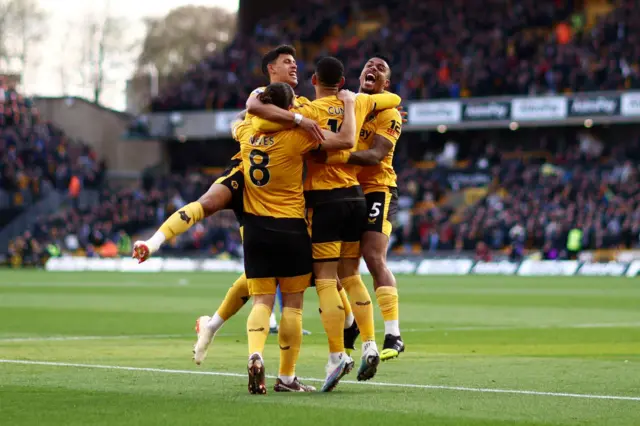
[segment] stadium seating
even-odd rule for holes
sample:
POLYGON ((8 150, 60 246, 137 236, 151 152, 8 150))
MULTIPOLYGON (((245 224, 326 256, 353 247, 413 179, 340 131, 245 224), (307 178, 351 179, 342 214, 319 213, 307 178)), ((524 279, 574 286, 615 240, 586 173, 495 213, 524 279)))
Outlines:
POLYGON ((573 2, 544 0, 472 2, 454 1, 365 1, 355 10, 346 7, 340 11, 322 7, 322 1, 318 0, 295 13, 268 19, 258 24, 251 40, 239 35, 224 52, 200 63, 152 103, 153 110, 175 110, 240 108, 252 89, 265 83, 260 71, 260 57, 265 50, 285 41, 299 48, 300 93, 308 95, 314 60, 323 55, 335 55, 346 63, 349 88, 355 88, 363 64, 372 54, 382 52, 389 58, 394 71, 392 90, 405 99, 450 98, 512 94, 536 94, 640 88, 640 68, 637 60, 638 20, 632 0, 620 1, 618 7, 576 9, 573 2))
POLYGON ((51 123, 42 120, 37 109, 31 100, 23 97, 10 85, 0 79, 0 223, 3 227, 25 208, 31 205, 52 190, 66 191, 70 188, 97 188, 101 183, 104 173, 104 165, 99 163, 92 149, 80 142, 67 138, 63 132, 51 123))

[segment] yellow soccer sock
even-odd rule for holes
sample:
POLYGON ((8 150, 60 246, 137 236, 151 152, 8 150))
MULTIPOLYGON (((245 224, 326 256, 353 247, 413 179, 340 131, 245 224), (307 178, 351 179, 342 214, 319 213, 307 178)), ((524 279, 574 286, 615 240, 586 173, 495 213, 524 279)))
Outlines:
POLYGON ((343 287, 347 292, 353 302, 352 307, 355 319, 361 332, 361 337, 363 342, 375 340, 375 332, 373 308, 370 295, 360 275, 354 275, 341 280, 343 287))
POLYGON ((320 313, 321 318, 329 343, 329 349, 331 353, 344 352, 344 333, 343 333, 345 317, 345 313, 339 293, 337 289, 337 279, 316 279, 316 289, 319 297, 320 313))
POLYGON ((385 324, 385 334, 390 334, 398 336, 400 335, 399 326, 399 318, 398 295, 396 287, 383 286, 376 289, 376 295, 378 302, 385 324))
POLYGON ((244 272, 234 283, 227 293, 223 301, 216 312, 224 321, 226 321, 238 312, 250 298, 246 276, 244 272))
POLYGON ((196 223, 203 219, 204 213, 202 205, 197 201, 189 204, 181 208, 169 217, 161 226, 159 230, 166 238, 168 240, 176 236, 184 233, 192 227, 196 223))
POLYGON ((344 329, 349 328, 353 324, 354 318, 352 308, 348 298, 347 293, 343 287, 339 291, 340 297, 342 301, 344 307, 345 313, 345 318, 344 329))
POLYGON ((288 307, 285 307, 282 312, 278 335, 280 351, 280 362, 279 375, 289 377, 295 376, 295 367, 299 355, 302 339, 302 310, 288 307))
POLYGON ((250 355, 254 353, 263 353, 266 341, 269 331, 269 319, 271 312, 271 307, 268 306, 261 303, 255 303, 247 320, 248 347, 250 355))

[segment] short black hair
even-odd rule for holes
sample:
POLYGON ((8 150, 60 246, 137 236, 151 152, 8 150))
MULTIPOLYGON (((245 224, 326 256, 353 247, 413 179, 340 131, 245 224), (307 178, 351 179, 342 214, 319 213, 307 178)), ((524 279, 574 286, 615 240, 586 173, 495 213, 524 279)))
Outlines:
POLYGON ((344 76, 344 66, 341 61, 334 57, 323 57, 316 65, 315 74, 320 84, 327 86, 337 86, 344 76))
POLYGON ((285 83, 273 83, 268 85, 262 93, 258 95, 261 102, 265 104, 272 104, 283 109, 288 109, 292 105, 295 94, 291 86, 285 83))
POLYGON ((387 63, 388 67, 387 79, 391 79, 391 61, 389 57, 381 53, 376 53, 369 58, 371 59, 376 58, 384 61, 387 63))
POLYGON ((290 45, 281 45, 273 49, 268 52, 263 56, 261 68, 263 73, 268 77, 269 76, 268 69, 268 65, 273 63, 277 60, 280 55, 292 55, 295 59, 296 51, 294 47, 290 45))

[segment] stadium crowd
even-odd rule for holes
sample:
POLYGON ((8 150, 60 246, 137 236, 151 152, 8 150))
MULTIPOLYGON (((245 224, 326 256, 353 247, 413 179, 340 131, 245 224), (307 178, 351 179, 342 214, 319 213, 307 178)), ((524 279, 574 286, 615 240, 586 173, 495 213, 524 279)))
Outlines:
MULTIPOLYGON (((588 249, 631 248, 640 246, 640 139, 629 141, 610 141, 607 147, 591 132, 577 132, 573 143, 555 152, 524 151, 519 147, 510 151, 498 151, 490 143, 484 153, 477 156, 465 168, 470 175, 486 177, 478 184, 488 189, 477 202, 472 202, 462 209, 457 209, 446 203, 445 196, 450 189, 459 189, 459 182, 451 178, 450 168, 440 165, 426 170, 407 169, 400 175, 405 184, 400 186, 400 212, 395 233, 395 247, 408 247, 417 242, 421 250, 473 251, 481 246, 491 250, 506 250, 514 259, 521 258, 526 251, 541 250, 546 258, 570 257, 573 251, 588 249), (569 233, 574 229, 579 232, 580 242, 575 250, 567 247, 569 233)), ((532 148, 540 150, 541 142, 532 148)))
POLYGON ((346 64, 348 86, 357 81, 362 65, 373 53, 384 52, 394 72, 391 90, 405 99, 450 98, 513 94, 536 94, 640 88, 640 18, 635 11, 635 0, 618 0, 612 12, 599 19, 593 28, 587 29, 584 12, 574 9, 574 1, 530 0, 511 2, 496 0, 488 2, 397 0, 386 1, 372 0, 360 2, 359 7, 344 6, 338 10, 325 6, 326 0, 315 0, 283 15, 268 18, 258 23, 251 39, 240 35, 222 52, 196 65, 152 102, 152 110, 175 110, 241 108, 250 91, 265 83, 259 64, 264 47, 290 42, 299 47, 310 44, 322 46, 315 59, 305 60, 304 49, 299 49, 298 62, 300 81, 298 93, 308 95, 313 60, 325 55, 336 56, 346 64), (375 29, 360 39, 355 30, 336 35, 336 29, 346 28, 352 17, 376 21, 375 29))
MULTIPOLYGON (((106 187, 98 190, 85 189, 84 195, 93 191, 97 197, 97 203, 70 204, 55 214, 39 218, 34 227, 10 243, 8 262, 15 264, 40 265, 49 257, 64 254, 72 254, 90 257, 106 257, 127 256, 131 254, 132 240, 136 235, 160 224, 188 200, 197 199, 210 185, 210 178, 201 174, 191 174, 186 176, 172 175, 157 179, 145 179, 139 187, 116 190, 106 187)), ((201 222, 185 234, 169 242, 164 248, 165 252, 175 254, 187 251, 205 251, 211 255, 239 257, 241 253, 241 242, 235 217, 231 211, 224 211, 201 222)))
POLYGON ((66 190, 71 186, 76 193, 81 186, 88 189, 99 187, 104 177, 105 164, 98 161, 95 152, 89 147, 80 142, 72 141, 58 128, 51 123, 41 119, 38 111, 32 100, 24 97, 15 90, 15 86, 0 78, 0 209, 11 209, 18 210, 33 203, 53 189, 66 190))

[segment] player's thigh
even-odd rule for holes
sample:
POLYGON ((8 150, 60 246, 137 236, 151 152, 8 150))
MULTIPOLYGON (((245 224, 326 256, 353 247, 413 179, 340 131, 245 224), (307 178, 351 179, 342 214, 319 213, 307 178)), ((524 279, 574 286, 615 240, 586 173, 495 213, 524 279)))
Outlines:
POLYGON ((345 207, 346 213, 343 218, 341 226, 341 239, 342 243, 340 256, 344 259, 359 259, 361 254, 360 243, 364 229, 364 221, 367 213, 365 200, 353 200, 345 203, 345 207))
POLYGON ((232 209, 241 225, 243 224, 243 216, 244 208, 243 203, 244 175, 241 162, 234 160, 231 164, 213 184, 200 200, 206 215, 210 215, 218 211, 228 208, 232 209))
POLYGON ((340 257, 341 251, 341 234, 342 222, 344 218, 344 211, 340 202, 326 203, 316 205, 313 209, 309 209, 307 217, 311 227, 312 253, 314 262, 337 262, 340 257))
POLYGON ((382 188, 380 191, 370 192, 365 195, 367 207, 367 216, 365 224, 365 231, 377 232, 383 234, 388 238, 391 234, 392 230, 392 223, 397 213, 397 205, 398 197, 396 188, 382 188))

